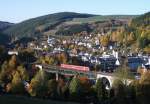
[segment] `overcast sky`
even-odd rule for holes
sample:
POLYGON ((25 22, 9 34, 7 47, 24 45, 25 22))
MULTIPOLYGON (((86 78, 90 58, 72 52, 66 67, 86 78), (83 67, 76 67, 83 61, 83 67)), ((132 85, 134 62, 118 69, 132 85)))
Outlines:
POLYGON ((150 0, 0 0, 0 21, 7 21, 16 23, 27 19, 36 17, 49 14, 58 12, 62 12, 66 11, 71 12, 85 13, 94 14, 104 15, 119 14, 131 14, 135 15, 138 14, 142 14, 146 12, 150 11, 150 0))

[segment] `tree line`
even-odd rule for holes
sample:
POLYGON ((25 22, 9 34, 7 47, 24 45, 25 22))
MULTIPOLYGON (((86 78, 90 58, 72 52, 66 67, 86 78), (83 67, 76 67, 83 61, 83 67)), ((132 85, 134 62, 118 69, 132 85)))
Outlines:
MULTIPOLYGON (((19 60, 17 56, 12 56, 8 61, 4 61, 0 69, 0 93, 14 94, 35 97, 43 99, 53 99, 57 100, 74 101, 85 103, 89 103, 91 102, 97 104, 128 104, 126 103, 133 104, 148 104, 150 95, 150 72, 147 72, 143 73, 140 80, 134 80, 128 85, 121 80, 128 74, 123 74, 123 78, 119 77, 113 83, 112 88, 108 89, 107 89, 105 84, 104 84, 102 79, 97 79, 97 81, 95 82, 85 77, 79 77, 78 75, 70 77, 60 76, 59 80, 56 80, 55 75, 53 74, 49 74, 45 72, 42 70, 34 68, 34 67, 29 70, 27 70, 25 66, 20 63, 19 64, 19 60)), ((119 69, 119 76, 121 73, 121 69, 120 71, 119 69)), ((123 73, 128 73, 123 70, 122 69, 123 73)))

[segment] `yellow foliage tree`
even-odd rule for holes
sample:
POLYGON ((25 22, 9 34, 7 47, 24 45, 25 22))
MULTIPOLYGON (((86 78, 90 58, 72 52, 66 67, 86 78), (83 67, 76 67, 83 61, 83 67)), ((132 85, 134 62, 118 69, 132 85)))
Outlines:
POLYGON ((116 32, 113 32, 111 36, 111 41, 116 42, 117 42, 117 36, 116 32))
POLYGON ((17 70, 13 76, 13 78, 11 84, 12 85, 11 92, 13 93, 22 94, 26 91, 25 90, 21 77, 20 73, 19 73, 17 70))
POLYGON ((100 39, 100 43, 101 41, 102 46, 108 46, 109 42, 109 38, 106 34, 105 36, 101 36, 100 39))
POLYGON ((150 72, 148 71, 144 73, 144 75, 143 73, 139 82, 139 84, 137 84, 136 91, 136 95, 139 103, 140 101, 140 104, 149 104, 150 92, 150 72))
POLYGON ((149 54, 150 54, 150 47, 146 47, 145 49, 144 47, 144 51, 149 54))
POLYGON ((68 63, 67 62, 67 55, 64 53, 62 53, 57 56, 57 57, 60 62, 64 64, 68 63))
POLYGON ((9 67, 13 69, 16 67, 17 63, 17 59, 16 55, 13 55, 10 60, 9 63, 9 67))
POLYGON ((29 75, 26 69, 24 69, 26 68, 22 66, 19 66, 18 65, 17 70, 19 73, 22 80, 24 80, 28 81, 29 79, 29 75))
POLYGON ((135 40, 134 35, 134 33, 132 31, 127 38, 128 43, 130 44, 135 40))
POLYGON ((145 31, 142 31, 141 36, 141 37, 145 37, 146 33, 145 35, 145 31))

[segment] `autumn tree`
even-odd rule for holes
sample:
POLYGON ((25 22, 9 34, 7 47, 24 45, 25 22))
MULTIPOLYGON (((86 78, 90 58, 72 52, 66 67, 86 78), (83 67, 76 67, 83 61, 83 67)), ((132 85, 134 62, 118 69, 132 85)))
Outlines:
POLYGON ((21 65, 17 67, 17 71, 18 71, 20 75, 22 80, 27 81, 29 81, 29 75, 26 69, 26 68, 21 65))
POLYGON ((144 52, 147 52, 145 53, 150 54, 150 45, 148 45, 148 46, 144 48, 144 52))
POLYGON ((47 82, 46 84, 47 80, 47 77, 45 72, 41 70, 39 70, 39 73, 38 71, 34 78, 33 77, 30 83, 30 86, 28 90, 28 91, 31 96, 44 97, 46 95, 47 91, 47 82))
POLYGON ((9 68, 14 69, 16 68, 17 64, 17 59, 16 55, 13 55, 9 61, 9 68))
POLYGON ((43 64, 46 64, 45 59, 45 57, 44 56, 40 56, 38 61, 43 64))
POLYGON ((116 70, 114 74, 116 77, 116 79, 118 79, 122 81, 125 85, 127 85, 127 81, 130 79, 130 80, 133 79, 134 79, 134 77, 132 73, 131 73, 129 69, 126 65, 126 62, 124 62, 124 65, 123 65, 116 70))
POLYGON ((130 45, 135 41, 135 37, 133 32, 129 33, 129 34, 127 38, 129 38, 127 40, 129 45, 130 45))
POLYGON ((48 81, 47 85, 47 89, 48 93, 47 91, 49 97, 54 98, 56 98, 54 99, 58 98, 58 95, 57 90, 58 84, 56 80, 54 79, 52 79, 48 81))
POLYGON ((150 92, 150 88, 149 90, 150 86, 150 72, 144 72, 146 73, 142 74, 141 78, 139 82, 138 84, 137 82, 136 89, 136 93, 137 99, 140 104, 149 104, 150 92))
POLYGON ((45 63, 50 64, 54 64, 54 57, 50 56, 45 56, 45 63))
MULTIPOLYGON (((63 92, 63 89, 65 87, 66 84, 65 84, 65 82, 63 78, 59 78, 59 80, 58 80, 57 92, 60 98, 63 99, 64 95, 65 92, 63 92)), ((65 91, 65 90, 64 91, 65 91)))
POLYGON ((140 35, 140 37, 143 37, 141 38, 146 37, 146 35, 145 31, 142 31, 140 35))
POLYGON ((86 96, 84 97, 88 96, 86 95, 90 96, 92 92, 92 85, 90 81, 87 77, 80 77, 80 79, 79 77, 82 88, 82 96, 86 96))
POLYGON ((106 46, 104 47, 108 46, 109 42, 109 38, 106 34, 105 36, 101 36, 100 39, 100 43, 103 45, 101 46, 106 46))
POLYGON ((69 97, 69 83, 67 83, 63 86, 62 86, 61 90, 62 94, 62 98, 64 99, 68 99, 69 97))
POLYGON ((122 44, 125 38, 124 35, 125 37, 125 29, 126 28, 122 27, 118 29, 117 32, 118 40, 119 44, 122 44))
POLYGON ((12 71, 9 70, 9 66, 7 61, 5 61, 2 65, 0 75, 0 82, 4 84, 6 84, 10 82, 11 82, 12 78, 12 74, 10 72, 12 71))
POLYGON ((118 37, 117 34, 118 36, 117 32, 112 32, 111 37, 111 41, 113 42, 117 42, 118 40, 117 41, 118 37))
POLYGON ((21 78, 21 76, 19 72, 17 71, 16 71, 13 76, 12 82, 11 83, 11 87, 13 87, 9 90, 13 93, 18 94, 24 94, 25 90, 24 86, 23 81, 21 78))
POLYGON ((43 64, 49 64, 53 65, 55 61, 54 58, 54 56, 50 56, 46 55, 47 56, 41 56, 39 59, 39 61, 43 64))
POLYGON ((64 64, 67 63, 67 59, 68 59, 66 54, 64 53, 60 53, 62 54, 58 54, 57 58, 59 61, 59 62, 64 64))
POLYGON ((140 39, 139 37, 137 41, 138 43, 138 47, 141 49, 145 48, 148 44, 149 44, 150 40, 147 39, 147 37, 140 37, 140 39))

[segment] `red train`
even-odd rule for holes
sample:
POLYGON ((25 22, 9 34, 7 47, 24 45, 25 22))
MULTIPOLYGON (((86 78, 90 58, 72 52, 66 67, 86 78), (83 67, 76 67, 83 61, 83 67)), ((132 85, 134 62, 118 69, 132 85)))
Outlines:
POLYGON ((82 71, 87 71, 85 72, 89 71, 89 67, 82 66, 72 65, 65 64, 61 64, 61 66, 59 67, 64 68, 71 70, 82 71))

